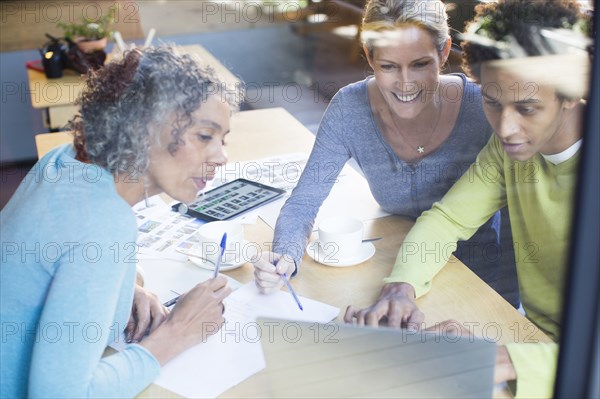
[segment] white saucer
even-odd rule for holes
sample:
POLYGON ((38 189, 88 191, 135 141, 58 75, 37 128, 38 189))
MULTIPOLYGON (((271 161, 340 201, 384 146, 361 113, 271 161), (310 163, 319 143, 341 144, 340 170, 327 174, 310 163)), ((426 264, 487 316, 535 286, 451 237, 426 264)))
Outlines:
POLYGON ((328 266, 337 267, 347 267, 356 265, 364 262, 370 259, 375 253, 375 246, 370 242, 363 242, 359 252, 355 257, 348 259, 335 259, 335 256, 329 256, 321 250, 318 239, 310 242, 307 248, 307 252, 310 257, 317 262, 328 266))
MULTIPOLYGON (((193 257, 191 256, 187 258, 190 262, 199 267, 208 270, 214 270, 215 264, 208 260, 203 258, 193 257)), ((242 257, 231 263, 222 263, 219 270, 222 272, 232 270, 240 267, 248 261, 242 257)))
MULTIPOLYGON (((239 258, 229 262, 222 262, 220 266, 220 271, 227 271, 235 269, 240 267, 246 263, 252 258, 253 254, 245 254, 244 252, 245 245, 249 242, 244 241, 242 248, 242 253, 239 258)), ((195 265, 201 268, 208 270, 215 270, 215 264, 211 261, 205 258, 197 256, 188 256, 188 260, 195 265)), ((181 253, 194 254, 194 251, 189 251, 181 253)))

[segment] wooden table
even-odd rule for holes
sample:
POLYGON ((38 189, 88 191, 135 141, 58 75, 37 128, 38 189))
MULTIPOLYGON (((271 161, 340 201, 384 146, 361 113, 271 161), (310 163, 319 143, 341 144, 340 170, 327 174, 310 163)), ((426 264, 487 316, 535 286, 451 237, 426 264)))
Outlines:
MULTIPOLYGON (((507 302, 460 262, 456 260, 451 262, 435 277, 432 290, 416 302, 425 315, 427 327, 448 319, 453 319, 473 326, 475 334, 496 340, 500 344, 512 342, 551 342, 549 338, 518 312, 507 302)), ((381 289, 382 279, 390 273, 399 248, 413 222, 398 216, 390 216, 364 222, 364 236, 384 238, 375 242, 376 254, 368 261, 354 267, 337 268, 320 265, 307 256, 304 257, 300 274, 292 281, 297 293, 338 307, 342 310, 336 321, 341 322, 345 308, 350 304, 363 307, 372 304, 381 289)), ((314 140, 312 134, 282 108, 241 112, 233 116, 227 150, 230 156, 230 162, 244 161, 287 152, 309 151, 314 140)), ((230 398, 248 397, 249 391, 255 396, 268 376, 270 370, 266 369, 221 395, 230 398)), ((265 251, 272 240, 273 230, 260 220, 254 225, 245 227, 245 238, 261 244, 265 251)), ((247 264, 239 268, 225 273, 243 283, 253 280, 253 265, 247 264)), ((158 386, 152 384, 139 397, 178 397, 158 386)), ((265 390, 261 396, 269 396, 265 390)))
MULTIPOLYGON (((78 109, 74 104, 85 85, 84 78, 76 72, 72 70, 64 70, 63 77, 55 79, 48 79, 43 72, 27 69, 32 108, 45 110, 47 114, 46 122, 49 129, 54 130, 64 127, 69 120, 76 114, 78 109)), ((179 46, 184 52, 198 55, 206 65, 212 66, 216 72, 227 85, 236 85, 240 84, 240 80, 236 77, 211 54, 203 47, 199 45, 179 46)), ((107 63, 113 58, 113 54, 108 54, 107 63)))

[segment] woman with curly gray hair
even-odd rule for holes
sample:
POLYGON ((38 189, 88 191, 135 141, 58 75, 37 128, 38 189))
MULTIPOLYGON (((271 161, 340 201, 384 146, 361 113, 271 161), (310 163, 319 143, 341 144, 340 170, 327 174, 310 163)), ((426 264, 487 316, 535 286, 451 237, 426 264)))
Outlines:
POLYGON ((2 247, 0 321, 10 332, 2 342, 1 397, 134 397, 157 377, 161 366, 188 348, 202 342, 223 324, 223 299, 231 292, 222 276, 198 285, 182 297, 170 313, 149 293, 136 283, 136 222, 131 206, 149 196, 163 192, 180 201, 190 202, 214 175, 216 167, 227 161, 222 142, 229 131, 230 114, 236 105, 218 80, 192 57, 167 48, 127 52, 122 60, 113 62, 88 77, 87 87, 79 100, 80 114, 72 124, 75 134, 74 143, 54 149, 36 164, 0 215, 2 247), (102 358, 105 346, 124 330, 130 343, 124 351, 102 358))

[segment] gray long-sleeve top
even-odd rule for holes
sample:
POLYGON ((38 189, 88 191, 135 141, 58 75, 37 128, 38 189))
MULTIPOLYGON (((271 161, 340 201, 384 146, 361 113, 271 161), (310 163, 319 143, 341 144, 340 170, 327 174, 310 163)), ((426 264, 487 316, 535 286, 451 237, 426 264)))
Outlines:
MULTIPOLYGON (((463 80, 464 90, 459 114, 453 130, 445 142, 433 153, 415 163, 408 163, 399 158, 384 138, 375 121, 368 98, 367 83, 371 77, 344 87, 335 95, 323 116, 309 160, 297 185, 283 207, 275 227, 274 252, 290 254, 300 265, 317 212, 326 198, 345 163, 352 157, 357 162, 365 176, 375 200, 385 211, 415 219, 442 197, 466 170, 489 139, 492 129, 485 118, 479 86, 468 80, 464 74, 456 74, 463 80)), ((485 280, 493 278, 494 257, 489 255, 489 244, 497 245, 500 215, 496 214, 467 243, 459 243, 458 257, 485 280)))

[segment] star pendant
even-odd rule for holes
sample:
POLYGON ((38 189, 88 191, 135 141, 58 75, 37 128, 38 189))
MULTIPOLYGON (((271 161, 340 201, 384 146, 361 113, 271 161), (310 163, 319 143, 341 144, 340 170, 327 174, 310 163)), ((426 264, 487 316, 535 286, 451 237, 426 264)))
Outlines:
POLYGON ((417 149, 417 152, 420 153, 424 153, 425 151, 425 150, 423 146, 419 146, 417 149))

